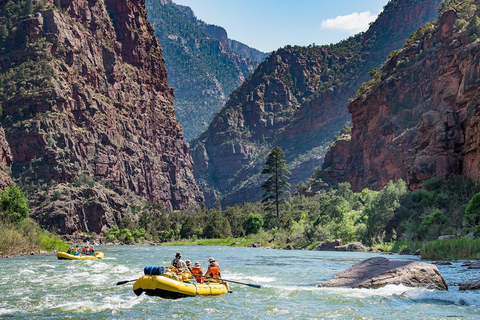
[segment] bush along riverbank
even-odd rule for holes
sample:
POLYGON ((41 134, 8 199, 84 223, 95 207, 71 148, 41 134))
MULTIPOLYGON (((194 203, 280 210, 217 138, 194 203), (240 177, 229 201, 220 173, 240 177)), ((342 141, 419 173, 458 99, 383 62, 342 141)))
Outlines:
POLYGON ((22 191, 15 186, 4 188, 0 195, 0 257, 36 254, 59 250, 66 250, 68 246, 57 236, 45 230, 41 229, 39 225, 29 217, 29 209, 27 200, 22 191))

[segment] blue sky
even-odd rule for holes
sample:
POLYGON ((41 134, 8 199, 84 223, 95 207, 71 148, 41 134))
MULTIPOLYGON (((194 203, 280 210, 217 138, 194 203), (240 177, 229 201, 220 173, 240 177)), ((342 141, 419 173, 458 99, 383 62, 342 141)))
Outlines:
POLYGON ((324 44, 335 43, 352 35, 368 28, 368 22, 373 21, 389 0, 235 0, 172 0, 178 4, 186 5, 192 8, 198 18, 210 24, 222 26, 227 30, 229 38, 237 40, 262 51, 267 52, 275 50, 286 45, 295 45, 324 44))

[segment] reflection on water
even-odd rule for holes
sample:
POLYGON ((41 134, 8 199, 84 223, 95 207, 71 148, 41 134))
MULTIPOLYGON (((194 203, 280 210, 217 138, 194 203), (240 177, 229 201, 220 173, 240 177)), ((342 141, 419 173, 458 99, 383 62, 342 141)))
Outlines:
MULTIPOLYGON (((454 318, 479 319, 480 309, 480 292, 459 292, 457 287, 452 287, 446 292, 400 286, 389 286, 378 289, 316 288, 317 283, 331 279, 336 273, 349 267, 356 262, 376 255, 368 253, 290 251, 250 248, 214 247, 170 247, 154 246, 142 247, 121 246, 100 248, 106 255, 105 260, 88 260, 80 261, 58 260, 52 255, 0 259, 0 290, 3 297, 0 301, 0 317, 16 318, 93 319, 154 319, 167 318, 190 319, 315 319, 319 318, 340 319, 450 319, 454 318), (262 285, 261 290, 236 284, 230 284, 235 293, 219 297, 199 297, 174 300, 164 300, 158 297, 134 296, 131 283, 116 287, 118 281, 135 279, 141 275, 145 266, 160 265, 167 266, 177 251, 181 251, 184 258, 199 262, 205 271, 208 258, 212 256, 220 263, 224 278, 262 285)), ((480 270, 467 270, 457 262, 450 266, 437 266, 448 283, 458 283, 480 278, 480 270)), ((388 256, 389 259, 418 260, 413 256, 388 256)))

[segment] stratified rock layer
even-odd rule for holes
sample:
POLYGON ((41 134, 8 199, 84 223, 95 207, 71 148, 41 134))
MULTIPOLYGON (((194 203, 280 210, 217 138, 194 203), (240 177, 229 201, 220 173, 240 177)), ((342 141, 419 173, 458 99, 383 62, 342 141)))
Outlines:
POLYGON ((351 140, 338 143, 330 150, 323 165, 325 176, 331 182, 350 181, 353 190, 359 191, 365 188, 380 189, 391 180, 404 179, 412 190, 419 188, 425 181, 439 176, 446 179, 456 175, 461 175, 474 179, 480 178, 480 141, 478 128, 480 121, 480 51, 478 13, 478 5, 473 4, 469 13, 446 9, 437 22, 419 31, 419 36, 400 52, 393 55, 383 68, 380 80, 370 91, 354 100, 348 107, 352 115, 353 126, 351 140))
POLYGON ((146 20, 145 1, 125 1, 115 0, 95 1, 79 0, 73 1, 61 0, 59 9, 51 4, 36 9, 34 13, 15 22, 17 32, 10 31, 10 40, 14 42, 19 32, 28 35, 24 44, 7 50, 0 57, 2 72, 7 75, 13 73, 19 80, 6 83, 7 91, 16 84, 21 84, 21 88, 10 95, 2 95, 3 110, 2 121, 13 158, 13 176, 24 185, 31 196, 34 214, 42 223, 59 232, 89 231, 100 232, 103 226, 115 224, 125 215, 130 204, 127 200, 136 195, 144 199, 160 203, 168 209, 183 209, 191 205, 202 205, 203 197, 193 178, 191 158, 179 124, 175 119, 173 104, 173 90, 167 86, 167 75, 160 45, 153 34, 153 27, 146 20), (107 188, 95 191, 95 180, 107 188), (21 68, 30 68, 33 74, 20 72, 21 68))
POLYGON ((410 287, 425 287, 444 291, 448 290, 448 286, 435 265, 425 263, 416 261, 391 261, 382 257, 375 257, 356 263, 350 268, 339 273, 330 280, 319 284, 318 287, 340 287, 363 288, 378 288, 387 285, 404 285, 410 287))

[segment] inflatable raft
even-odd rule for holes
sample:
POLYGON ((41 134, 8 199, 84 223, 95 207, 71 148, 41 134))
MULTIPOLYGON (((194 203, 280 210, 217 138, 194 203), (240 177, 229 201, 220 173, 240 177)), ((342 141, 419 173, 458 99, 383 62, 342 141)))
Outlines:
POLYGON ((168 271, 164 273, 162 267, 148 267, 144 269, 150 268, 156 268, 161 272, 149 272, 145 271, 145 275, 141 277, 134 283, 133 288, 134 293, 139 296, 144 292, 150 296, 158 296, 164 298, 169 298, 173 299, 185 297, 199 296, 217 296, 226 294, 228 291, 225 283, 217 280, 213 279, 204 283, 198 283, 194 280, 187 281, 183 281, 181 275, 179 276, 174 273, 168 271))
POLYGON ((104 253, 102 252, 95 252, 95 256, 91 255, 86 255, 82 254, 76 255, 69 254, 65 252, 61 251, 62 252, 57 252, 57 258, 59 259, 78 260, 97 259, 103 259, 104 257, 104 253))

